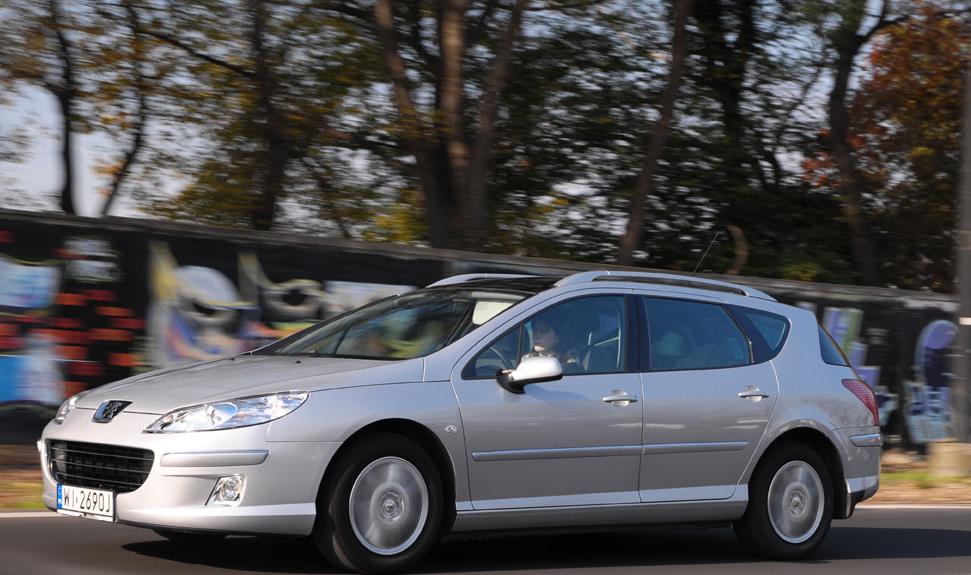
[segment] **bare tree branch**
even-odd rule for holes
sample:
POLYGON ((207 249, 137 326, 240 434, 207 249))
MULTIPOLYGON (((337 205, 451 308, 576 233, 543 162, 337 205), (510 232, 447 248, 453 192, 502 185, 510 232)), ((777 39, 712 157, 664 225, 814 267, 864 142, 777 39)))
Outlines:
POLYGON ((486 0, 481 12, 474 22, 470 24, 467 33, 468 45, 473 46, 478 43, 485 29, 486 24, 493 14, 498 4, 498 0, 486 0))
POLYGON ((317 187, 319 196, 324 205, 328 215, 332 218, 337 225, 342 235, 345 239, 353 239, 349 229, 342 215, 339 211, 333 197, 334 190, 329 184, 325 175, 321 173, 319 167, 310 158, 307 154, 302 154, 300 161, 306 172, 314 181, 317 187))
POLYGON ((423 4, 423 0, 412 0, 410 6, 411 32, 408 38, 408 43, 419 57, 431 68, 434 75, 440 73, 441 61, 438 56, 428 52, 423 43, 423 32, 421 26, 421 9, 423 4))
POLYGON ((140 33, 153 37, 159 40, 182 50, 194 57, 233 72, 247 79, 252 79, 256 76, 253 71, 241 66, 226 61, 194 48, 177 38, 167 33, 151 29, 139 28, 140 33))
POLYGON ((394 23, 392 0, 378 0, 375 4, 375 18, 384 54, 386 67, 391 78, 396 106, 407 124, 406 128, 410 133, 411 137, 421 139, 424 135, 425 130, 411 96, 411 90, 407 76, 407 67, 400 53, 400 49, 394 23))

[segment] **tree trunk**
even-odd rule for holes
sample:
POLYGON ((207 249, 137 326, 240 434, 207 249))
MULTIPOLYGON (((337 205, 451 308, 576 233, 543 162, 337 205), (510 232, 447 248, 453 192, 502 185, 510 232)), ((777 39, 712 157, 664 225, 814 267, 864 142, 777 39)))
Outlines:
POLYGON ((467 211, 465 219, 470 223, 469 234, 470 245, 481 246, 485 238, 485 233, 488 226, 488 212, 486 199, 488 175, 491 169, 495 150, 495 119, 497 114, 499 98, 503 91, 510 72, 513 47, 520 33, 523 12, 526 8, 528 0, 516 0, 506 29, 499 43, 479 109, 478 130, 475 143, 471 168, 468 177, 467 199, 465 203, 467 211))
POLYGON ((124 5, 127 13, 130 31, 132 35, 132 59, 134 86, 136 93, 137 108, 131 146, 126 152, 121 166, 114 176, 111 183, 108 196, 102 208, 101 216, 108 215, 118 195, 122 184, 127 177, 143 144, 144 132, 148 112, 145 79, 142 68, 143 56, 143 46, 137 14, 130 0, 125 0, 124 5))
POLYGON ((684 64, 686 49, 685 26, 688 13, 691 8, 692 0, 676 0, 674 7, 675 13, 672 46, 672 57, 667 85, 663 96, 661 114, 648 140, 640 173, 636 181, 631 199, 629 220, 625 234, 621 240, 618 261, 622 265, 631 265, 634 251, 640 244, 643 237, 645 218, 645 205, 647 197, 654 193, 654 179, 658 161, 669 132, 684 64))
POLYGON ((465 109, 464 60, 466 49, 465 26, 465 12, 468 7, 468 0, 442 0, 439 30, 439 43, 442 64, 439 82, 441 121, 439 125, 439 138, 443 142, 448 163, 448 181, 453 195, 454 209, 449 219, 450 235, 458 246, 470 247, 465 240, 472 222, 468 218, 464 191, 467 187, 470 153, 465 138, 466 133, 463 113, 465 109))
POLYGON ((850 229, 851 239, 851 249, 854 261, 860 270, 863 283, 871 285, 878 283, 877 267, 862 207, 863 182, 857 170, 849 140, 849 118, 846 101, 850 77, 856 55, 874 32, 884 25, 887 6, 885 1, 878 23, 867 33, 862 35, 857 32, 864 16, 865 2, 854 0, 846 9, 841 27, 835 31, 831 39, 837 56, 835 63, 835 75, 828 102, 829 140, 830 150, 835 161, 840 180, 839 187, 844 216, 850 229))
POLYGON ((725 139, 721 163, 724 171, 724 189, 730 200, 719 216, 728 225, 736 224, 752 227, 746 216, 752 212, 751 180, 753 175, 764 181, 758 157, 758 146, 754 145, 755 138, 749 138, 749 127, 742 110, 747 68, 756 42, 756 29, 754 21, 754 0, 739 0, 723 4, 723 0, 713 0, 696 3, 693 11, 703 42, 707 73, 704 80, 711 90, 720 107, 725 139), (725 25, 724 11, 731 11, 737 24, 732 28, 725 25))
POLYGON ((877 271, 872 247, 861 204, 862 182, 857 170, 848 138, 849 120, 845 102, 848 81, 853 62, 854 53, 841 55, 834 86, 829 99, 830 148, 840 177, 839 184, 843 213, 850 230, 853 259, 861 271, 863 283, 873 285, 878 282, 877 271))
POLYGON ((62 117, 61 157, 63 180, 59 195, 60 208, 64 212, 72 215, 77 213, 74 198, 74 174, 72 140, 74 129, 73 111, 76 92, 73 63, 68 42, 64 33, 57 0, 49 0, 49 7, 51 19, 58 46, 58 51, 61 62, 61 83, 57 85, 49 85, 48 89, 56 96, 62 117))
POLYGON ((258 93, 258 104, 263 116, 261 130, 265 148, 264 168, 258 194, 250 213, 251 225, 257 230, 268 230, 272 228, 277 213, 278 203, 283 195, 283 186, 289 154, 283 114, 275 107, 274 97, 276 90, 276 84, 264 39, 267 17, 263 0, 250 0, 249 4, 252 21, 251 44, 254 60, 254 80, 258 93))
POLYGON ((415 158, 417 174, 421 191, 424 213, 430 244, 434 247, 445 247, 449 244, 448 214, 443 205, 445 197, 448 176, 442 174, 440 162, 432 161, 436 155, 434 139, 428 136, 428 131, 414 104, 409 87, 406 64, 400 53, 398 37, 395 27, 392 0, 376 0, 375 5, 375 20, 387 71, 392 82, 392 99, 402 119, 401 136, 406 147, 415 158))

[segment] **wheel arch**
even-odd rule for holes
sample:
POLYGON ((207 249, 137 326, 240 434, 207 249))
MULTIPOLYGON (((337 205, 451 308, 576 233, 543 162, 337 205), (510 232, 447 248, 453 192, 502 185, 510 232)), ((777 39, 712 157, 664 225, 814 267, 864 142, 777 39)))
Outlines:
POLYGON ((379 433, 392 433, 406 437, 414 441, 424 448, 435 464, 441 478, 445 499, 444 514, 441 534, 446 534, 450 531, 456 517, 455 497, 456 479, 453 463, 443 443, 428 427, 414 420, 401 418, 389 418, 372 422, 355 431, 345 440, 332 457, 324 472, 318 491, 318 501, 323 497, 328 483, 336 473, 334 464, 355 444, 366 439, 368 435, 379 433))
POLYGON ((787 430, 775 437, 759 455, 756 463, 747 478, 746 483, 750 481, 768 454, 779 448, 787 442, 797 442, 808 446, 818 453, 826 465, 830 475, 834 497, 834 518, 841 519, 848 517, 850 512, 848 508, 849 498, 847 491, 844 471, 840 453, 834 441, 824 432, 813 427, 798 427, 787 430))

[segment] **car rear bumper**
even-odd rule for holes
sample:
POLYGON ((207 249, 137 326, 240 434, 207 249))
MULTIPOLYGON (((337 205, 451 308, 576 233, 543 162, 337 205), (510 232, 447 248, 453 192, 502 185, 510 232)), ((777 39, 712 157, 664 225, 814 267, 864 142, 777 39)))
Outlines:
POLYGON ((875 495, 879 488, 881 446, 882 448, 882 437, 878 427, 871 427, 836 429, 840 443, 839 447, 845 482, 846 495, 844 509, 838 511, 837 516, 843 518, 851 517, 856 504, 875 495))

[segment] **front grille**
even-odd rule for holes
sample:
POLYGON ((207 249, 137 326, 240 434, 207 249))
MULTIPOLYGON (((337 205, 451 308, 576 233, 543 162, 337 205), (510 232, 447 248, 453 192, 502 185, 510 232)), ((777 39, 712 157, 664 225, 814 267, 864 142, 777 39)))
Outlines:
POLYGON ((69 485, 109 490, 119 493, 126 493, 138 489, 147 478, 153 465, 154 455, 150 450, 110 445, 55 440, 48 442, 47 451, 50 471, 56 482, 69 485))

